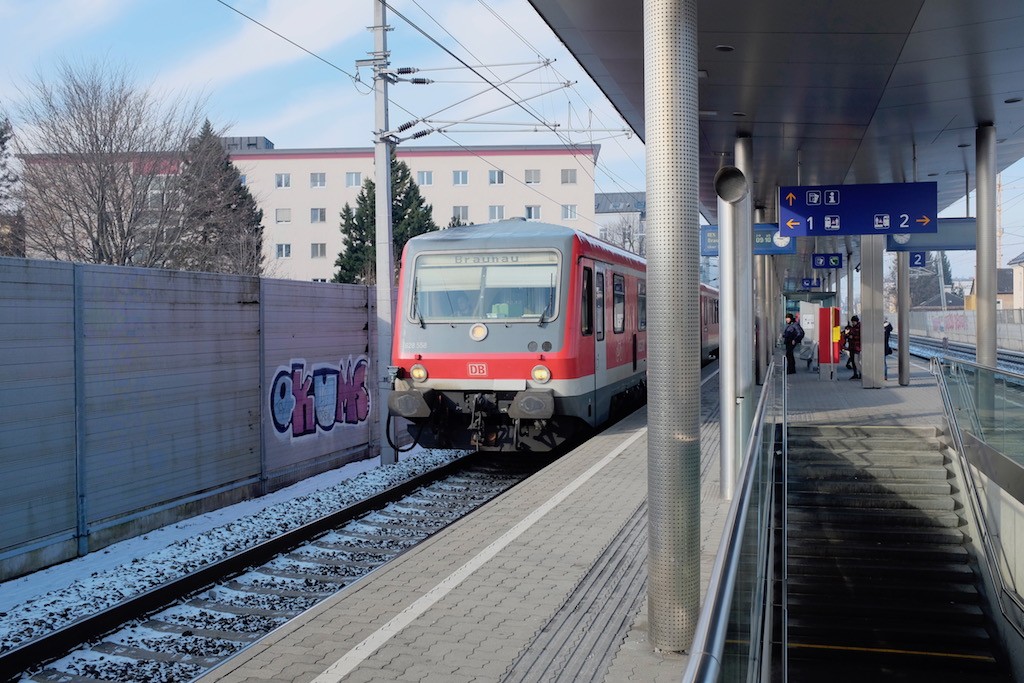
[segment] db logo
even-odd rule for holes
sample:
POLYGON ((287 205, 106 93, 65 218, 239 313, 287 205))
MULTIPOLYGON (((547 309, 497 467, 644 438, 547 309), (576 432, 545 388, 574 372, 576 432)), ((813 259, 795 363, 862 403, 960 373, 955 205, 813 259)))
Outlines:
POLYGON ((487 376, 487 365, 484 363, 470 363, 468 366, 468 375, 471 377, 483 377, 487 376))

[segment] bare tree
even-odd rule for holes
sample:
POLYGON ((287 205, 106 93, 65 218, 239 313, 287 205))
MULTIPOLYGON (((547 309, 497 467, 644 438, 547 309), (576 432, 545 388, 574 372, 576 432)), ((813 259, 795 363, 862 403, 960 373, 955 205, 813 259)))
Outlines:
POLYGON ((28 254, 91 263, 175 268, 191 245, 181 239, 186 228, 180 173, 188 147, 203 120, 200 102, 179 96, 162 102, 151 91, 137 87, 126 67, 110 67, 104 64, 77 66, 63 60, 52 83, 39 76, 27 86, 19 112, 20 126, 15 145, 23 160, 22 191, 28 254))
POLYGON ((640 230, 640 215, 621 215, 617 222, 607 228, 608 241, 620 246, 631 252, 641 256, 645 256, 645 239, 640 230))

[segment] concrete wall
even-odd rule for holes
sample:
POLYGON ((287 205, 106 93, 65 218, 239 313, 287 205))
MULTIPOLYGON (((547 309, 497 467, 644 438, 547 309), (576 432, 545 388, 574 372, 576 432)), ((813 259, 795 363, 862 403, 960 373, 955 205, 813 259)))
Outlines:
POLYGON ((365 384, 371 358, 372 292, 365 287, 271 280, 234 276, 0 258, 0 507, 0 581, 84 553, 183 518, 273 490, 310 475, 371 455, 368 444, 376 412, 365 384))

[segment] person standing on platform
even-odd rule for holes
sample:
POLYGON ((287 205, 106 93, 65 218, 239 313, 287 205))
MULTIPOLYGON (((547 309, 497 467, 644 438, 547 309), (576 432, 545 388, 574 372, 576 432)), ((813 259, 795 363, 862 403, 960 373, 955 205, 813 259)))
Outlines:
POLYGON ((793 314, 786 314, 785 318, 786 324, 783 334, 783 339, 786 351, 786 370, 787 374, 795 374, 796 370, 795 365, 794 350, 803 338, 803 332, 801 327, 794 319, 793 314))
POLYGON ((891 346, 891 335, 894 328, 886 318, 883 325, 884 337, 884 355, 883 359, 884 371, 884 379, 888 381, 888 356, 892 354, 893 350, 891 346))
POLYGON ((852 366, 853 374, 850 379, 861 379, 861 327, 859 317, 855 315, 851 317, 850 330, 848 335, 849 343, 849 349, 852 366))

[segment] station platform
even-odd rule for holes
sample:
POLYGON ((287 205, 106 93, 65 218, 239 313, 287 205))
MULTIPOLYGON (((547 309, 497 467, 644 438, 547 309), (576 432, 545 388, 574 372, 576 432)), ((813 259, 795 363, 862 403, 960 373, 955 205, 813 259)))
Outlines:
MULTIPOLYGON (((647 440, 646 411, 641 409, 523 483, 342 592, 285 625, 199 679, 205 682, 445 681, 680 681, 687 664, 686 654, 656 652, 647 640, 646 549, 647 440)), ((925 366, 913 363, 910 386, 902 387, 891 378, 881 390, 864 389, 841 369, 835 381, 803 369, 788 377, 790 420, 826 424, 942 425, 942 407, 936 384, 925 366)), ((702 430, 701 467, 701 591, 705 591, 730 504, 719 496, 718 419, 704 420, 702 430)))

